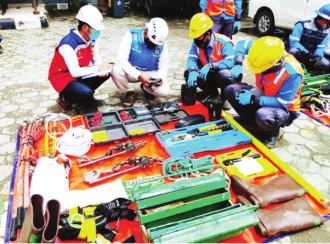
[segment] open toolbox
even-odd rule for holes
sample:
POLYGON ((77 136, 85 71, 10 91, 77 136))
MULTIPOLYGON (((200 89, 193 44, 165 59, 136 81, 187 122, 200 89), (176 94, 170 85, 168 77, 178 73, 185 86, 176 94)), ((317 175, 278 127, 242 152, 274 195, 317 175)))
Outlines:
POLYGON ((130 137, 131 138, 143 136, 149 136, 153 135, 157 132, 161 131, 161 128, 157 121, 152 117, 148 117, 150 118, 139 119, 124 121, 123 123, 130 137))
POLYGON ((251 138, 239 130, 226 120, 217 120, 219 121, 214 121, 197 125, 190 126, 156 133, 156 138, 165 149, 171 157, 184 157, 191 156, 196 153, 207 151, 219 150, 233 147, 244 144, 251 143, 251 138))
POLYGON ((269 160, 265 158, 253 148, 249 147, 244 149, 234 151, 222 154, 216 156, 216 160, 220 165, 224 167, 229 175, 236 175, 246 181, 255 178, 269 175, 274 174, 278 172, 278 170, 269 160), (257 162, 251 162, 251 159, 253 159, 257 162), (248 167, 248 169, 245 168, 248 167))
POLYGON ((243 229, 256 225, 259 221, 255 213, 257 207, 248 205, 246 207, 239 204, 234 205, 230 200, 230 193, 226 186, 226 181, 224 176, 219 174, 213 174, 206 176, 187 179, 169 184, 161 184, 143 188, 137 188, 132 191, 133 198, 137 205, 137 212, 141 226, 142 238, 144 242, 165 243, 215 242, 218 242, 242 234, 243 229))
MULTIPOLYGON (((102 113, 101 112, 103 120, 109 119, 112 123, 110 124, 117 124, 122 122, 122 121, 119 115, 116 111, 112 111, 108 112, 102 113)), ((98 126, 93 126, 91 121, 90 120, 95 117, 95 114, 89 114, 85 116, 88 124, 89 128, 100 127, 98 126)))
POLYGON ((178 103, 172 102, 164 102, 166 103, 153 104, 148 106, 148 108, 151 113, 160 125, 166 124, 173 121, 179 120, 185 117, 189 116, 190 115, 177 104, 178 103))
POLYGON ((89 128, 92 134, 94 143, 94 146, 102 146, 106 144, 115 143, 117 143, 129 137, 129 135, 125 127, 122 123, 119 123, 115 124, 89 128))
MULTIPOLYGON (((152 116, 147 106, 140 106, 136 107, 128 107, 123 109, 119 109, 117 110, 118 114, 124 122, 126 120, 122 119, 121 114, 123 112, 127 114, 130 118, 129 120, 142 119, 147 118, 151 118, 152 116)), ((128 121, 127 119, 126 121, 128 121)))

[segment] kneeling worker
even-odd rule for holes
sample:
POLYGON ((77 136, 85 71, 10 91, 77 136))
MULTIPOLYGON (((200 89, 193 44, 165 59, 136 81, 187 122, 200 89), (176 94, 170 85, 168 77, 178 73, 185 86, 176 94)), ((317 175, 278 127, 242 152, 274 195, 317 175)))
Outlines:
POLYGON ((330 4, 328 4, 323 6, 320 10, 316 10, 317 17, 308 20, 304 20, 300 21, 295 25, 291 35, 286 44, 289 53, 293 54, 298 61, 305 64, 309 70, 321 70, 329 72, 330 62, 330 4))
POLYGON ((230 109, 230 105, 225 97, 224 90, 227 86, 233 83, 230 69, 234 66, 234 50, 232 41, 227 37, 212 31, 213 22, 210 17, 203 13, 198 13, 191 18, 189 29, 190 29, 189 38, 194 39, 190 49, 187 64, 187 69, 184 76, 185 76, 187 83, 189 87, 197 85, 197 86, 204 91, 197 93, 197 99, 202 100, 206 99, 208 97, 215 97, 219 96, 218 87, 221 88, 221 93, 220 97, 222 101, 224 101, 223 109, 227 110, 230 109))
POLYGON ((168 72, 168 52, 167 45, 165 42, 168 36, 168 27, 166 21, 160 18, 153 18, 147 23, 145 28, 139 29, 132 29, 126 33, 123 40, 120 45, 116 62, 112 75, 112 79, 119 90, 121 94, 125 95, 124 102, 124 106, 132 106, 134 102, 134 89, 130 87, 130 83, 142 82, 140 86, 144 93, 147 100, 151 100, 157 97, 167 97, 171 91, 166 79, 168 72), (161 82, 156 82, 152 79, 161 79, 161 82))
POLYGON ((99 53, 98 44, 96 40, 100 34, 100 30, 106 29, 102 23, 103 18, 98 9, 90 5, 86 5, 80 9, 76 17, 79 20, 78 29, 71 29, 70 33, 61 40, 55 50, 55 54, 50 67, 48 78, 54 88, 59 94, 57 101, 63 113, 69 112, 72 108, 72 103, 77 103, 87 108, 91 106, 96 107, 103 105, 104 101, 95 99, 93 95, 96 89, 110 77, 107 71, 114 66, 109 63, 102 63, 102 59, 99 53), (92 78, 83 79, 81 78, 99 71, 105 72, 92 78), (91 61, 95 66, 89 67, 91 61))
POLYGON ((248 54, 248 58, 247 63, 250 70, 256 74, 256 86, 260 89, 258 94, 250 90, 254 87, 247 85, 242 85, 236 84, 228 86, 225 91, 226 97, 240 117, 233 118, 244 126, 250 126, 259 127, 265 136, 263 143, 269 148, 276 147, 279 136, 279 128, 290 125, 294 119, 299 118, 301 88, 303 83, 304 73, 300 63, 290 54, 285 52, 284 43, 279 38, 273 37, 263 37, 254 42, 242 40, 237 44, 235 54, 235 66, 232 70, 233 77, 236 78, 243 74, 242 64, 245 54, 248 54))

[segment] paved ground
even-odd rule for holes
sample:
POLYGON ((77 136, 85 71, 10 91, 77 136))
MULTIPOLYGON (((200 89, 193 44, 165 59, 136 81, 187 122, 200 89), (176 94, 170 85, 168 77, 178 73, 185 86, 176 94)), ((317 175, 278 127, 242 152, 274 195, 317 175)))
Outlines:
MULTIPOLYGON (((73 14, 63 12, 52 15, 49 29, 13 30, 3 30, 4 39, 2 43, 4 50, 0 57, 0 185, 0 198, 4 201, 0 205, 0 226, 0 238, 3 238, 6 213, 6 204, 8 200, 6 193, 9 189, 16 139, 17 131, 24 117, 49 112, 60 112, 56 102, 58 95, 47 79, 48 71, 54 52, 54 48, 63 36, 67 34, 70 28, 75 28, 77 24, 73 14)), ((329 197, 330 165, 329 151, 330 147, 330 129, 303 115, 291 125, 281 131, 282 135, 278 147, 273 151, 319 190, 329 197)), ((180 100, 180 88, 184 81, 183 76, 191 40, 187 38, 188 32, 189 17, 178 18, 172 17, 165 17, 171 29, 168 40, 170 60, 170 71, 168 77, 171 87, 171 93, 167 100, 172 101, 180 100)), ((101 56, 106 61, 115 60, 119 43, 127 30, 144 26, 148 19, 143 13, 127 11, 124 19, 114 19, 106 16, 104 22, 107 28, 100 36, 101 56)), ((281 242, 330 242, 330 221, 324 225, 281 240, 281 242)), ((123 99, 110 79, 96 91, 96 98, 106 100, 106 105, 98 108, 101 112, 120 108, 123 99)), ((254 40, 258 37, 248 34, 252 31, 238 33, 233 39, 234 44, 243 39, 254 40)), ((255 78, 248 70, 246 63, 244 65, 245 72, 244 81, 253 84, 255 78)), ((134 86, 138 92, 136 105, 143 103, 143 96, 138 84, 134 86)), ((236 112, 230 111, 231 115, 236 112)))

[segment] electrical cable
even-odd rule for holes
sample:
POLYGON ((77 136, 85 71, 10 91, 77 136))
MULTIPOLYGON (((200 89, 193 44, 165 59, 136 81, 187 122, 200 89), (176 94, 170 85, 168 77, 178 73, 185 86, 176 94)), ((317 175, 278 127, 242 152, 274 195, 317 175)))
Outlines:
POLYGON ((45 131, 51 138, 56 139, 55 147, 61 154, 77 157, 84 155, 89 151, 92 144, 93 144, 92 137, 92 133, 88 130, 83 127, 85 126, 81 126, 74 128, 72 127, 72 123, 70 119, 67 115, 63 114, 54 114, 47 119, 45 126, 45 131), (66 117, 69 121, 70 127, 66 132, 62 133, 56 132, 57 135, 62 134, 62 136, 56 138, 51 135, 54 133, 50 133, 48 129, 48 125, 51 119, 53 119, 58 116, 66 117))
MULTIPOLYGON (((193 159, 192 157, 188 158, 174 157, 167 159, 163 164, 163 175, 167 177, 168 177, 168 179, 173 181, 177 179, 178 178, 170 178, 169 175, 176 174, 187 171, 205 167, 208 166, 212 166, 213 164, 214 158, 210 156, 205 156, 205 157, 198 159, 193 159)), ((209 169, 202 170, 202 172, 211 172, 214 170, 211 168, 209 169)), ((189 178, 188 177, 188 173, 186 173, 181 175, 181 177, 189 178)), ((196 174, 194 175, 199 174, 199 170, 193 173, 196 174)), ((215 168, 218 165, 214 165, 215 168)))

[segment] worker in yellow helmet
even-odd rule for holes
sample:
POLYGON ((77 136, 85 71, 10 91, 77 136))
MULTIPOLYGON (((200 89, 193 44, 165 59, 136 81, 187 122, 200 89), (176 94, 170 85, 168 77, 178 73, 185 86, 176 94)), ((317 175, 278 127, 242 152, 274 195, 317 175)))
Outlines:
POLYGON ((263 142, 268 148, 272 148, 276 147, 279 136, 279 128, 290 125, 294 119, 299 118, 301 88, 303 83, 304 73, 300 63, 293 56, 285 51, 284 44, 281 39, 274 37, 263 37, 254 42, 243 40, 237 43, 235 54, 235 65, 231 72, 234 79, 239 79, 243 74, 242 64, 245 54, 248 54, 247 64, 250 70, 256 74, 256 88, 246 85, 235 84, 227 87, 225 93, 227 99, 239 115, 233 118, 248 129, 252 127, 258 127, 263 133, 263 142))
POLYGON ((224 101, 224 105, 223 109, 230 109, 230 104, 225 101, 224 89, 229 85, 233 83, 230 70, 233 66, 234 62, 234 50, 232 41, 227 37, 212 31, 213 22, 210 17, 203 13, 198 13, 192 17, 189 28, 190 30, 188 37, 194 40, 191 46, 187 63, 187 69, 185 72, 185 78, 189 87, 197 86, 204 91, 197 93, 197 99, 203 100, 207 97, 215 97, 219 95, 218 88, 221 88, 221 100, 224 101))

